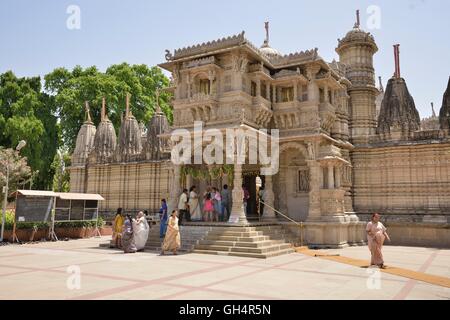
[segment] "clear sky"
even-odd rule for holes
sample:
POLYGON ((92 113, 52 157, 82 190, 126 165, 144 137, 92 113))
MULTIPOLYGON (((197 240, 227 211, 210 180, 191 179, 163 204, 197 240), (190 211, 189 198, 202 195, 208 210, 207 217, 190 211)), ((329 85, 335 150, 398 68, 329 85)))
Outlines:
POLYGON ((450 75, 450 0, 432 0, 346 1, 260 0, 171 0, 161 1, 139 0, 0 0, 0 73, 11 70, 19 76, 44 75, 57 67, 72 68, 76 65, 87 66, 95 65, 104 71, 110 64, 122 63, 155 65, 164 61, 164 50, 178 48, 235 34, 245 30, 247 38, 256 45, 261 45, 265 36, 264 21, 269 20, 271 24, 270 45, 284 53, 288 53, 318 47, 320 55, 328 61, 338 57, 334 50, 338 38, 342 38, 353 26, 355 19, 355 10, 360 8, 362 28, 369 31, 374 35, 380 50, 375 57, 376 74, 382 76, 384 85, 394 72, 392 44, 401 43, 401 70, 422 117, 431 115, 430 101, 435 102, 436 112, 440 109, 443 95, 450 75), (67 20, 74 16, 66 11, 71 4, 80 8, 80 29, 67 28, 67 20), (369 6, 376 6, 380 9, 379 20, 373 13, 367 14, 369 6))

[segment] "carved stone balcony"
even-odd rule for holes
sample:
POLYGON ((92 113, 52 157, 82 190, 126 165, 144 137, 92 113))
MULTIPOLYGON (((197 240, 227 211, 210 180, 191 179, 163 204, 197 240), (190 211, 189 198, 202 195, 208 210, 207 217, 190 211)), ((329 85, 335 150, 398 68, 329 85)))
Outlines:
POLYGON ((327 132, 331 132, 330 131, 333 126, 336 119, 336 108, 331 104, 327 102, 323 103, 319 103, 319 110, 321 122, 321 129, 322 129, 327 132))

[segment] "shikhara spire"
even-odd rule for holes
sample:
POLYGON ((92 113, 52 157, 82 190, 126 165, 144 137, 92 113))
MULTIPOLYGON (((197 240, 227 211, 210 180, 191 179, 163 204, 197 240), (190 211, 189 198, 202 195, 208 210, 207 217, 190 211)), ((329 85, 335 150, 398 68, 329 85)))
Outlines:
POLYGON ((90 114, 89 102, 87 101, 85 101, 85 123, 92 123, 92 122, 90 114))

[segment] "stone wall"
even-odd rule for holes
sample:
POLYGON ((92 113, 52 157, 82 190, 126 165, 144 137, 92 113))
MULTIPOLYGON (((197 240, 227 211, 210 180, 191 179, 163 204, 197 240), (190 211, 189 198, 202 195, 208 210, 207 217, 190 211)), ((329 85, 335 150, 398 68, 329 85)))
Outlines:
POLYGON ((136 212, 140 210, 147 210, 151 213, 159 210, 161 198, 168 198, 171 184, 172 171, 170 165, 166 162, 159 161, 157 162, 148 162, 117 164, 95 165, 84 167, 75 167, 71 168, 71 191, 75 192, 98 193, 104 197, 105 201, 100 202, 99 210, 102 215, 106 217, 112 217, 118 207, 122 207, 127 212, 136 212), (89 176, 85 185, 85 176, 89 176))
POLYGON ((355 211, 362 221, 368 221, 373 212, 378 212, 382 214, 383 220, 392 235, 392 244, 401 245, 416 245, 440 247, 450 247, 449 239, 450 213, 450 141, 444 139, 440 141, 413 141, 398 143, 380 144, 366 148, 356 148, 352 154, 353 172, 353 202, 355 211))

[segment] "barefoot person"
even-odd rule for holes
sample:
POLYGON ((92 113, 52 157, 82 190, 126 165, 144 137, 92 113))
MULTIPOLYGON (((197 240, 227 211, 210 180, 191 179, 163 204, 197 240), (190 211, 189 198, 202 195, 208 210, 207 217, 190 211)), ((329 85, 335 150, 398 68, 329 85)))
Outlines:
POLYGON ((381 268, 385 268, 382 252, 382 247, 386 238, 389 242, 390 240, 385 227, 380 221, 380 216, 377 212, 372 215, 372 220, 368 223, 366 229, 368 237, 368 243, 369 249, 371 253, 371 265, 376 265, 381 268))
POLYGON ((166 199, 161 199, 161 206, 159 211, 160 219, 160 239, 163 239, 165 235, 167 227, 167 222, 168 216, 167 211, 168 209, 166 199))
POLYGON ((177 218, 178 212, 175 210, 173 210, 167 224, 167 229, 166 233, 162 247, 162 251, 161 254, 164 255, 165 251, 172 251, 175 256, 177 254, 177 250, 181 247, 181 242, 179 229, 178 222, 178 216, 177 218))
POLYGON ((133 225, 135 236, 135 244, 138 252, 144 250, 148 238, 149 232, 149 226, 146 218, 144 214, 144 212, 140 211, 137 215, 133 225))
POLYGON ((190 189, 189 197, 189 201, 188 201, 191 219, 193 221, 201 221, 202 217, 198 194, 196 191, 196 187, 192 186, 190 189))
POLYGON ((117 211, 114 221, 113 225, 112 244, 111 246, 117 248, 121 248, 122 227, 123 227, 124 222, 124 218, 122 214, 122 208, 118 208, 117 211))
POLYGON ((135 244, 135 236, 133 226, 133 220, 131 216, 132 215, 127 214, 125 220, 123 227, 122 239, 122 247, 124 251, 124 253, 135 253, 137 250, 135 244))

